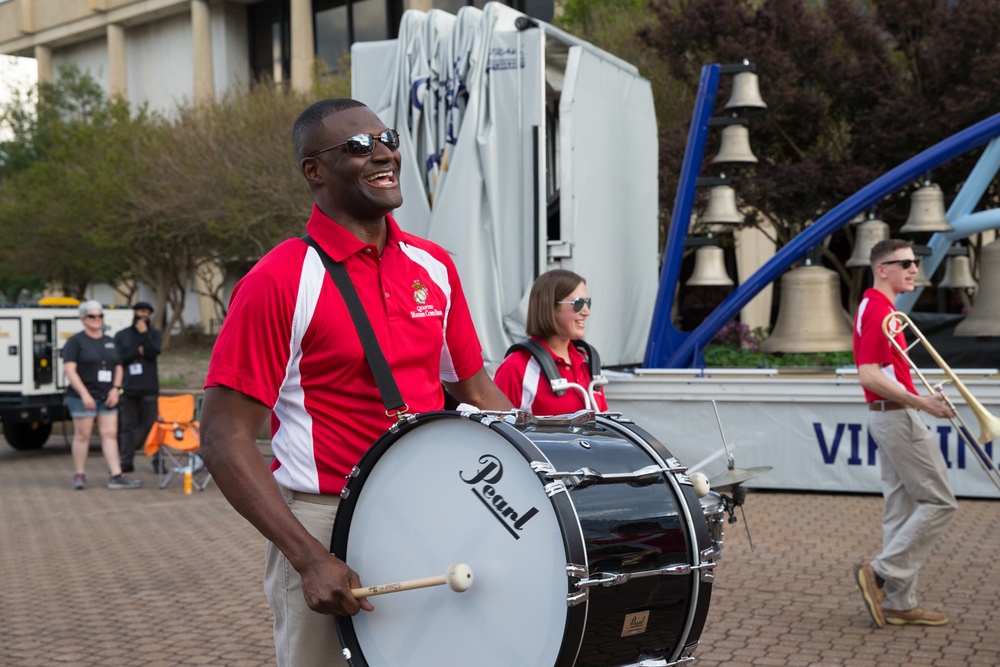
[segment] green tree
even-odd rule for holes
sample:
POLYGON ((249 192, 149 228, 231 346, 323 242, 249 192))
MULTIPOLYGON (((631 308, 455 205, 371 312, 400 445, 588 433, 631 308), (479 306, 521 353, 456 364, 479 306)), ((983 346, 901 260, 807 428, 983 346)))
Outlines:
POLYGON ((37 277, 5 276, 0 276, 0 301, 11 303, 28 303, 36 301, 41 295, 44 289, 44 285, 37 277))
POLYGON ((136 177, 122 194, 129 213, 118 232, 129 243, 135 277, 153 286, 173 316, 164 329, 184 328, 183 305, 190 291, 188 286, 200 283, 208 288, 201 292, 215 301, 225 313, 223 286, 242 276, 257 259, 282 240, 301 234, 312 202, 291 151, 291 128, 298 114, 318 98, 350 96, 350 82, 347 74, 318 78, 319 83, 310 94, 300 95, 265 80, 248 89, 231 89, 217 105, 183 105, 173 117, 147 132, 141 139, 136 177))
POLYGON ((56 83, 41 83, 37 89, 37 104, 34 111, 24 108, 25 98, 18 99, 5 113, 5 117, 15 119, 17 133, 2 151, 7 158, 0 173, 0 253, 4 275, 11 277, 31 277, 62 288, 67 295, 81 297, 93 282, 115 283, 126 270, 125 245, 113 229, 120 216, 120 191, 135 174, 135 141, 150 120, 142 110, 133 118, 124 99, 107 100, 94 80, 74 67, 64 67, 56 83))
MULTIPOLYGON (((663 55, 637 37, 641 31, 656 29, 656 14, 650 11, 648 0, 568 0, 559 4, 554 23, 562 29, 636 66, 642 76, 651 82, 659 127, 664 128, 680 123, 690 116, 690 107, 694 100, 694 94, 685 83, 674 79, 663 55)), ((663 0, 665 8, 678 5, 678 0, 663 0)))

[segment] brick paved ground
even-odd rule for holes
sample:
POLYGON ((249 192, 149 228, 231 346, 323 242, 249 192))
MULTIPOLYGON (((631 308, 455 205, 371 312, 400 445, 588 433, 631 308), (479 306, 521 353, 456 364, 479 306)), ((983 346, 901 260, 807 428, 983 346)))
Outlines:
POLYGON ((217 488, 210 484, 204 492, 184 496, 182 480, 161 491, 146 457, 137 457, 137 474, 146 483, 142 489, 110 491, 104 487, 107 476, 98 448, 92 448, 87 466, 88 490, 73 492, 69 488, 73 470, 68 447, 54 440, 36 452, 17 452, 3 442, 0 450, 0 666, 19 667, 58 665, 171 667, 177 665, 239 665, 254 667, 274 664, 269 611, 262 590, 262 537, 228 505, 217 488))
POLYGON ((807 666, 921 666, 952 667, 1000 665, 1000 604, 1000 585, 995 558, 1000 541, 1000 502, 960 499, 960 508, 943 541, 936 547, 921 574, 920 604, 948 615, 952 623, 942 627, 875 627, 864 608, 851 572, 853 564, 872 557, 880 546, 882 500, 877 496, 749 492, 745 507, 755 551, 750 552, 743 522, 727 526, 725 552, 719 566, 709 618, 695 665, 802 667, 807 666))
MULTIPOLYGON (((93 449, 88 464, 88 491, 70 492, 72 466, 68 448, 56 438, 39 452, 17 452, 0 440, 0 665, 7 667, 78 665, 171 667, 176 665, 261 666, 273 664, 269 611, 261 589, 263 540, 227 503, 215 486, 186 497, 179 482, 161 492, 146 460, 140 457, 138 475, 147 485, 139 491, 107 491, 99 453, 93 449)), ((880 541, 880 497, 750 491, 745 509, 756 551, 750 552, 743 522, 727 526, 726 553, 718 568, 714 596, 696 666, 710 667, 838 665, 862 666, 991 666, 1000 664, 1000 581, 994 561, 1000 542, 1000 502, 964 500, 944 542, 935 549, 920 585, 924 605, 947 613, 953 624, 939 628, 873 628, 850 576, 851 564, 871 555, 880 541)))

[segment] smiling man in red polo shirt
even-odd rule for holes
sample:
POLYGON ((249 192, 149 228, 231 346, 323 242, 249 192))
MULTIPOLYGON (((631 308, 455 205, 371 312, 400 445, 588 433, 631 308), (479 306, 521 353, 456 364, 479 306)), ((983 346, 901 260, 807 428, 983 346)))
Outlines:
MULTIPOLYGON (((301 667, 344 664, 332 616, 373 610, 371 603, 354 599, 349 589, 362 585, 355 571, 328 551, 338 500, 347 475, 368 447, 392 425, 344 301, 315 250, 300 239, 291 239, 274 248, 237 284, 210 363, 202 412, 202 451, 209 470, 231 504, 267 538, 265 588, 275 619, 277 664, 301 667), (274 463, 268 471, 256 447, 256 434, 270 415, 274 463)), ((443 409, 442 382, 456 399, 485 409, 508 410, 513 406, 490 380, 455 266, 442 247, 402 231, 389 213, 401 205, 399 137, 365 106, 351 99, 321 100, 304 111, 293 128, 293 149, 316 203, 305 230, 334 261, 343 262, 410 413, 443 409)))
MULTIPOLYGON (((859 378, 869 407, 868 432, 877 444, 884 500, 882 553, 873 561, 855 566, 854 575, 863 595, 866 607, 876 625, 944 625, 948 619, 942 614, 924 610, 917 605, 916 586, 918 573, 933 547, 943 534, 957 508, 938 441, 920 419, 918 411, 923 410, 936 417, 947 418, 955 416, 942 396, 921 396, 915 391, 908 361, 883 333, 883 320, 895 310, 893 303, 901 293, 913 291, 918 265, 910 241, 889 238, 876 244, 869 255, 875 283, 864 294, 856 316, 854 335, 854 353, 859 378)), ((901 348, 907 348, 902 331, 895 336, 901 348)))

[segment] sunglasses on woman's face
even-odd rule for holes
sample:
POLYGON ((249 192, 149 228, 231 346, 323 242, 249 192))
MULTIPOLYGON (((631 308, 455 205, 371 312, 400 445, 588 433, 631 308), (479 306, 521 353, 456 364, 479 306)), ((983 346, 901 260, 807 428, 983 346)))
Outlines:
POLYGON ((103 314, 99 313, 95 314, 93 313, 89 313, 85 315, 84 316, 85 319, 103 319, 103 314))
POLYGON ((373 153, 377 141, 383 144, 392 151, 396 151, 399 147, 399 135, 395 130, 387 129, 377 136, 367 133, 353 135, 343 142, 312 153, 306 157, 314 157, 319 154, 345 145, 348 154, 354 156, 366 156, 373 153))
POLYGON ((592 299, 580 297, 570 301, 557 301, 556 304, 572 304, 573 311, 579 313, 585 306, 589 309, 591 307, 592 299))

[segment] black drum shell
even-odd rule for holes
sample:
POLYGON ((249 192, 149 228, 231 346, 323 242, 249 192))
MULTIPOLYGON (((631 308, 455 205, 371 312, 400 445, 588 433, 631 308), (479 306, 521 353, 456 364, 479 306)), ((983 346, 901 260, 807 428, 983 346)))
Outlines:
MULTIPOLYGON (((679 563, 697 562, 697 549, 710 543, 701 505, 690 484, 679 484, 681 498, 669 484, 662 482, 643 486, 624 484, 597 484, 569 490, 585 538, 589 575, 601 572, 624 573, 647 571, 679 563), (682 502, 692 522, 687 523, 682 502)), ((639 655, 668 656, 676 652, 679 635, 691 610, 692 579, 693 575, 634 579, 622 585, 591 588, 586 630, 576 663, 577 667, 604 667, 634 662, 639 655), (622 620, 632 613, 650 611, 649 628, 642 634, 622 637, 622 620)), ((665 463, 675 459, 660 442, 633 424, 599 417, 592 426, 571 435, 543 426, 534 429, 529 437, 559 471, 588 467, 606 474, 630 472, 659 461, 650 458, 650 451, 665 463)), ((711 592, 711 583, 699 582, 699 599, 684 647, 696 645, 704 626, 711 592)))

